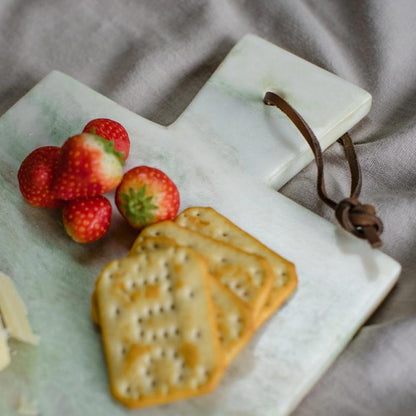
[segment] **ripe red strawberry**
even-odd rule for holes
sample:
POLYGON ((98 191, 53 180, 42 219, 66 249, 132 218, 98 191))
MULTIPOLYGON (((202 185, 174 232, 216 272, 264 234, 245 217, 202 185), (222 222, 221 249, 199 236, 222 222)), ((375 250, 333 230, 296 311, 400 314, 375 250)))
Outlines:
POLYGON ((63 200, 68 200, 96 196, 107 192, 115 188, 121 181, 123 174, 122 163, 124 163, 120 155, 114 148, 113 142, 104 139, 100 137, 86 133, 82 133, 66 140, 62 147, 60 156, 52 189, 56 197, 63 200))
POLYGON ((107 232, 110 225, 112 210, 109 200, 103 196, 96 196, 96 197, 73 200, 66 203, 62 211, 63 223, 67 233, 74 241, 81 243, 88 243, 99 239, 107 232))
POLYGON ((48 208, 52 209, 60 207, 60 201, 52 192, 51 188, 53 179, 60 153, 60 148, 55 146, 46 146, 35 149, 23 160, 18 172, 18 179, 20 191, 28 203, 34 206, 48 208))
POLYGON ((155 168, 144 166, 138 166, 126 172, 120 185, 117 187, 115 199, 118 209, 122 215, 129 223, 133 228, 140 229, 149 224, 164 220, 170 220, 174 219, 179 209, 180 199, 177 187, 167 175, 161 171, 155 168))
POLYGON ((100 118, 92 120, 84 127, 83 132, 94 134, 102 137, 107 140, 111 140, 114 142, 114 146, 117 151, 123 154, 123 159, 126 160, 129 154, 130 146, 130 142, 128 134, 124 127, 119 123, 113 120, 104 118, 100 118))

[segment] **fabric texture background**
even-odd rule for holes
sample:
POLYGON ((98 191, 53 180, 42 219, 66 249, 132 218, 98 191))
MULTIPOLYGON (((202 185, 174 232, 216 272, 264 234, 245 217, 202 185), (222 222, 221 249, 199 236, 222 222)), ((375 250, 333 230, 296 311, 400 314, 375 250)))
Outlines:
MULTIPOLYGON (((403 416, 416 414, 416 159, 416 2, 412 0, 302 0, 245 0, 180 1, 88 0, 77 2, 66 0, 1 0, 0 5, 0 115, 53 69, 61 70, 131 110, 160 124, 169 124, 178 117, 236 42, 247 33, 253 33, 366 89, 373 95, 373 106, 369 115, 350 132, 356 145, 363 172, 362 202, 374 204, 385 225, 383 251, 402 263, 403 271, 396 287, 346 349, 298 407, 293 415, 346 416, 403 416)), ((319 201, 315 190, 316 170, 312 163, 279 191, 334 223, 333 212, 319 201)), ((334 199, 340 199, 348 194, 348 173, 341 147, 335 144, 325 154, 328 193, 334 199)))

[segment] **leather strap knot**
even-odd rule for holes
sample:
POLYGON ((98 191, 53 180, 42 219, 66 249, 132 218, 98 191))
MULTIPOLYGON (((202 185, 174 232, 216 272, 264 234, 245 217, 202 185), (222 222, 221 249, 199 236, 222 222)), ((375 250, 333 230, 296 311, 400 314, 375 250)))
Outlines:
POLYGON ((339 202, 335 209, 335 216, 342 227, 359 238, 367 239, 374 248, 381 246, 380 236, 383 231, 383 225, 380 219, 376 215, 375 209, 372 205, 362 204, 355 198, 345 198, 339 202))
POLYGON ((337 203, 328 197, 325 186, 322 151, 319 142, 311 128, 298 112, 286 101, 283 98, 272 92, 267 92, 263 100, 266 105, 273 105, 280 109, 291 120, 308 143, 314 155, 317 168, 317 191, 320 198, 330 207, 335 210, 336 217, 342 227, 347 231, 360 238, 367 239, 373 248, 379 248, 382 244, 380 236, 383 231, 383 225, 380 219, 376 215, 374 207, 367 204, 362 204, 357 200, 361 190, 361 171, 354 147, 353 143, 348 133, 344 134, 338 141, 343 147, 349 166, 351 181, 350 197, 344 199, 337 203))

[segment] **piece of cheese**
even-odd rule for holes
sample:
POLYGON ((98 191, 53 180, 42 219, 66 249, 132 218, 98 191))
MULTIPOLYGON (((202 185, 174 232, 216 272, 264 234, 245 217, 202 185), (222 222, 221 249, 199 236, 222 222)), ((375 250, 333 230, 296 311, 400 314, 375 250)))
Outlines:
POLYGON ((0 312, 9 336, 20 341, 35 345, 39 344, 39 337, 34 334, 26 317, 27 313, 26 308, 11 279, 2 273, 0 271, 0 312))
POLYGON ((1 319, 0 320, 0 371, 1 371, 6 367, 7 367, 10 362, 10 354, 8 345, 7 340, 7 334, 3 326, 1 319))

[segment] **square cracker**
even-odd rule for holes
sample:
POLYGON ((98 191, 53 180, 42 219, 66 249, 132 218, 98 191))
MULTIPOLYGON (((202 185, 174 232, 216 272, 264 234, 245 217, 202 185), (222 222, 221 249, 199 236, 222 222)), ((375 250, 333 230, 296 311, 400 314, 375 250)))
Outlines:
POLYGON ((181 226, 191 229, 216 240, 231 244, 249 253, 253 253, 264 257, 271 265, 274 275, 274 283, 259 317, 257 324, 259 326, 272 315, 275 310, 285 302, 297 286, 297 276, 294 264, 285 259, 276 253, 259 241, 213 209, 209 207, 191 207, 183 211, 174 221, 181 226))
MULTIPOLYGON (((254 332, 254 319, 251 313, 249 306, 231 291, 231 290, 216 279, 210 276, 210 288, 214 306, 217 326, 219 339, 224 352, 226 366, 230 363, 251 338, 254 332)), ((167 248, 176 243, 170 238, 160 237, 148 237, 136 243, 130 252, 130 255, 147 252, 151 250, 157 250, 161 248, 167 248)), ((94 299, 92 299, 92 315, 95 322, 98 320, 94 306, 94 299)))
POLYGON ((263 307, 273 283, 274 279, 273 273, 269 264, 265 259, 257 255, 247 253, 226 243, 217 241, 211 238, 183 227, 171 221, 163 221, 149 226, 143 229, 130 250, 135 251, 135 247, 140 244, 143 239, 150 237, 160 236, 172 239, 179 245, 192 248, 203 256, 207 262, 209 273, 232 291, 249 306, 254 317, 256 320, 263 307))
POLYGON ((216 386, 224 370, 224 360, 218 337, 214 309, 209 289, 208 274, 205 263, 198 254, 187 247, 171 247, 150 251, 110 262, 102 271, 96 283, 94 300, 97 308, 97 318, 100 322, 104 347, 109 373, 111 391, 114 397, 125 405, 132 408, 156 405, 207 393, 216 386))

